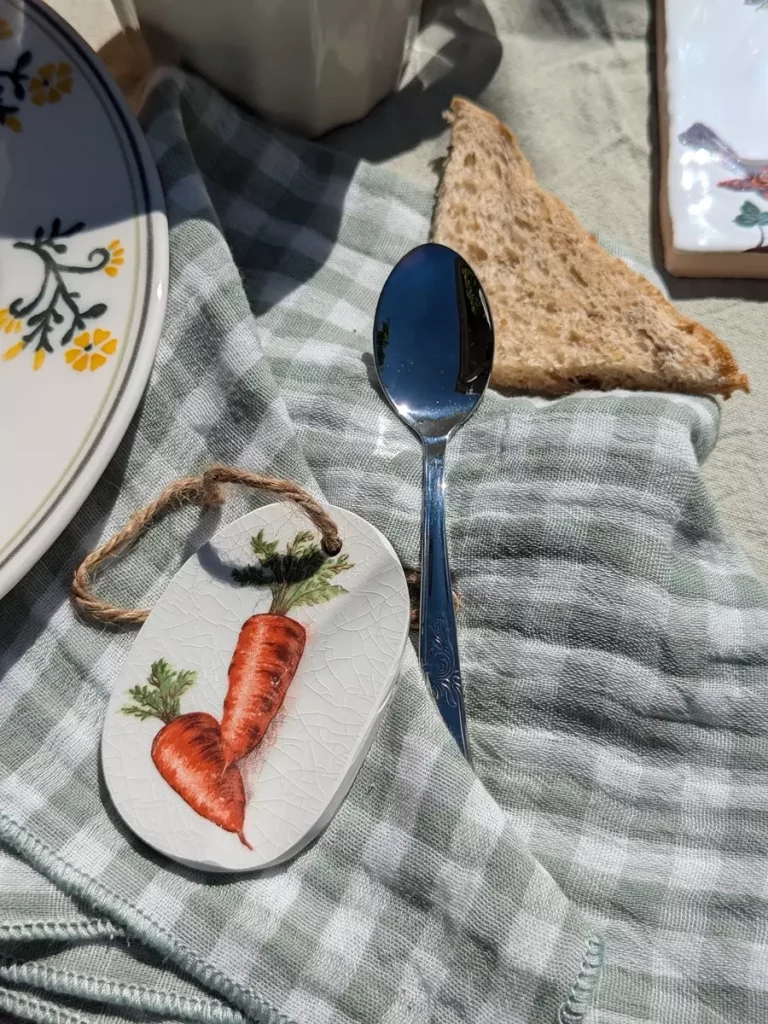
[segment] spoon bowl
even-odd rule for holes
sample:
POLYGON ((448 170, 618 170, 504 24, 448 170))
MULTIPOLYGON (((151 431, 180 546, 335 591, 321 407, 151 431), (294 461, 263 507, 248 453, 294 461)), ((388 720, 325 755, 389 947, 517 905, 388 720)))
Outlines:
POLYGON ((490 308, 479 281, 468 263, 457 253, 443 245, 428 243, 409 252, 392 270, 379 298, 374 325, 374 356, 381 388, 398 416, 421 438, 424 450, 424 503, 422 553, 422 586, 419 649, 421 663, 440 712, 464 755, 469 755, 445 527, 445 449, 449 438, 474 412, 488 385, 493 362, 494 338, 490 308))
POLYGON ((486 389, 492 367, 494 343, 492 321, 486 297, 476 276, 464 259, 449 247, 429 242, 409 252, 393 269, 381 293, 376 312, 374 331, 374 356, 382 389, 398 415, 422 438, 447 437, 471 415, 486 389))

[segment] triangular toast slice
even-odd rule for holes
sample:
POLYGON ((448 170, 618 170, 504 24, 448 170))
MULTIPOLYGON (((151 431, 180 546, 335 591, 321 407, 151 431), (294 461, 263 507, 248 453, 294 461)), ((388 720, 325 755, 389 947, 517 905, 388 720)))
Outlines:
POLYGON ((729 395, 736 389, 749 390, 748 380, 738 367, 728 347, 705 327, 681 315, 644 277, 605 251, 563 202, 540 187, 513 134, 491 114, 463 98, 454 98, 447 118, 452 125, 452 142, 439 191, 433 224, 433 240, 453 247, 470 262, 482 283, 491 306, 497 340, 491 383, 499 387, 560 394, 581 388, 624 388, 729 395))

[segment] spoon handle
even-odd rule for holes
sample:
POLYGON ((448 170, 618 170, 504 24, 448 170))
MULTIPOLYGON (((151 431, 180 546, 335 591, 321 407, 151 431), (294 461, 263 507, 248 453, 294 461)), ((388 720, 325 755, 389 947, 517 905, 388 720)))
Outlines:
POLYGON ((446 438, 424 440, 424 500, 419 650, 421 664, 442 717, 465 757, 469 758, 466 718, 460 669, 452 589, 449 567, 445 523, 445 460, 446 438))

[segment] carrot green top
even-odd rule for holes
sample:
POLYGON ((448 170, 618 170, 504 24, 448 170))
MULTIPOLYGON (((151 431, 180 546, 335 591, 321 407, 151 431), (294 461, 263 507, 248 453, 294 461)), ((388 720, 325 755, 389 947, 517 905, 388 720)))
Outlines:
POLYGON ((136 685, 128 691, 134 702, 126 705, 120 709, 124 714, 133 715, 143 721, 154 716, 167 724, 180 715, 180 698, 196 681, 197 673, 192 670, 175 671, 164 658, 152 663, 146 685, 136 685))
POLYGON ((310 531, 299 532, 286 546, 285 554, 278 551, 278 541, 265 541, 262 529, 257 536, 251 538, 251 547, 258 560, 255 564, 233 570, 232 579, 240 585, 269 586, 272 593, 272 601, 269 612, 275 615, 287 615, 291 609, 304 605, 318 605, 347 592, 344 588, 332 582, 338 574, 353 568, 346 554, 328 558, 322 551, 310 531))

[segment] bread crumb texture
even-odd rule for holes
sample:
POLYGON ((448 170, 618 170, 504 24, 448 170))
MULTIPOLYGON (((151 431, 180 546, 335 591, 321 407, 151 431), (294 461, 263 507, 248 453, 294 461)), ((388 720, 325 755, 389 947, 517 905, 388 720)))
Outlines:
POLYGON ((659 390, 730 396, 734 390, 749 390, 748 379, 739 369, 728 347, 705 327, 681 315, 653 285, 599 245, 561 200, 541 188, 514 135, 492 115, 463 98, 455 98, 446 117, 452 125, 451 149, 444 170, 433 221, 432 239, 456 249, 470 262, 483 285, 491 306, 496 337, 492 385, 558 395, 582 388, 659 390))

